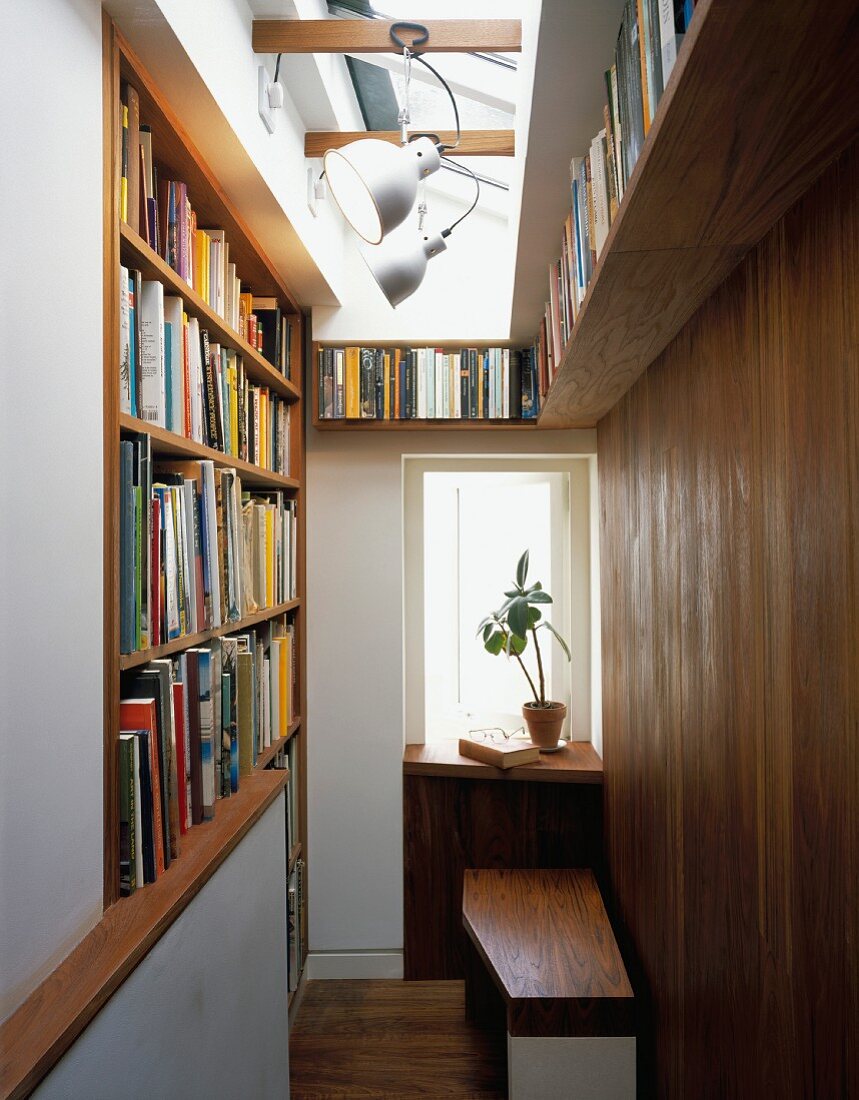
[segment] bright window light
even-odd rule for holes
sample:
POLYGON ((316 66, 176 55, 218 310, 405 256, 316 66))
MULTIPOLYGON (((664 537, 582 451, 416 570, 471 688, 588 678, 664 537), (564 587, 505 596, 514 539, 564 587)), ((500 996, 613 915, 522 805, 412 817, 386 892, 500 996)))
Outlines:
MULTIPOLYGON (((562 633, 567 629, 569 596, 569 474, 539 471, 531 473, 492 472, 478 473, 424 473, 424 658, 425 726, 427 739, 460 736, 471 726, 500 725, 510 731, 522 724, 521 707, 530 698, 526 679, 513 660, 489 655, 475 635, 478 622, 503 602, 503 592, 510 587, 517 560, 525 549, 530 549, 529 580, 540 580, 556 601, 548 610, 553 623, 562 633)), ((549 698, 565 699, 569 693, 569 667, 552 645, 542 645, 549 698)), ((532 678, 537 676, 532 645, 523 656, 532 678)))

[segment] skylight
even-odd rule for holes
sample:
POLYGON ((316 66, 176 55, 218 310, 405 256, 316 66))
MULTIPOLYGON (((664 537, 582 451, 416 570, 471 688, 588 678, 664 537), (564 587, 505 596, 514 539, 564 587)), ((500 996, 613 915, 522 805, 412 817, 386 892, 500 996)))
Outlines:
MULTIPOLYGON (((442 73, 456 95, 462 129, 513 129, 518 65, 514 55, 490 54, 433 54, 433 64, 442 73)), ((405 85, 402 58, 394 54, 346 58, 364 122, 368 130, 396 130, 398 112, 403 103, 405 85)), ((450 101, 431 73, 414 64, 410 90, 411 130, 433 132, 455 128, 450 101)), ((434 0, 432 18, 518 18, 523 0, 434 0)), ((511 158, 468 158, 467 166, 481 178, 485 200, 480 203, 502 213, 510 178, 511 158)), ((402 10, 396 0, 388 0, 383 8, 375 8, 366 0, 328 0, 329 12, 336 17, 351 18, 411 19, 413 14, 402 10)), ((454 197, 470 201, 473 185, 464 170, 452 164, 434 177, 430 186, 454 197)))

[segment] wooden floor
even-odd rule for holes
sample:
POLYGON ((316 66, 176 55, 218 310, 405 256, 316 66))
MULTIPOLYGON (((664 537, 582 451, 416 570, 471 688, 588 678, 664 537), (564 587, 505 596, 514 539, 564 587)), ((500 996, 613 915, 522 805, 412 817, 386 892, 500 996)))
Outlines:
POLYGON ((506 1041, 504 1032, 491 1032, 469 1025, 464 1019, 464 983, 459 981, 419 981, 308 981, 290 1036, 291 1100, 323 1100, 327 1098, 377 1098, 381 1100, 410 1100, 417 1097, 458 1098, 465 1100, 487 1100, 506 1097, 506 1041))

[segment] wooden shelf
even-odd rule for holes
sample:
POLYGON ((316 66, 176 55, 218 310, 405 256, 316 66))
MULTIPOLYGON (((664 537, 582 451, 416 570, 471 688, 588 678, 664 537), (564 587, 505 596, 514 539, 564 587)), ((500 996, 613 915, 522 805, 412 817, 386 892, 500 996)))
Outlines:
POLYGON ((393 430, 422 431, 501 430, 521 429, 534 430, 539 426, 537 420, 461 419, 449 419, 434 420, 421 419, 399 420, 343 419, 330 420, 315 418, 312 425, 319 430, 349 431, 389 431, 393 430))
POLYGON ((125 670, 143 665, 150 661, 198 646, 209 640, 228 634, 239 633, 259 623, 269 620, 294 609, 300 605, 300 599, 295 599, 261 611, 236 621, 227 623, 215 628, 183 636, 161 645, 127 654, 121 654, 119 658, 119 668, 125 670))
POLYGON ((287 734, 268 747, 258 754, 255 770, 263 770, 287 744, 300 727, 301 721, 300 717, 296 717, 290 725, 287 734))
POLYGON ((293 382, 285 378, 255 349, 248 343, 196 293, 139 235, 124 222, 119 222, 120 254, 124 263, 140 270, 146 278, 158 280, 164 284, 166 290, 182 297, 186 311, 199 319, 201 326, 207 329, 212 340, 233 349, 241 355, 246 372, 252 380, 268 387, 289 401, 300 399, 300 390, 293 382))
POLYGON ((858 62, 854 3, 838 0, 827 6, 825 21, 815 5, 792 0, 775 8, 750 0, 700 0, 611 230, 539 418, 540 428, 591 427, 609 411, 743 257, 856 134, 859 99, 844 96, 844 80, 858 62))
POLYGON ((291 872, 301 854, 302 847, 301 842, 297 842, 291 849, 289 857, 288 870, 291 872))
POLYGON ((151 437, 153 455, 160 457, 175 457, 183 459, 209 459, 218 469, 234 468, 241 476, 244 483, 262 488, 298 489, 301 483, 298 479, 274 472, 214 449, 128 414, 120 413, 119 418, 120 429, 146 433, 151 437))
POLYGON ((195 826, 182 838, 179 857, 154 885, 143 887, 106 911, 101 921, 0 1028, 0 1096, 25 1097, 68 1048, 201 889, 278 796, 289 777, 286 771, 270 770, 242 778, 238 794, 217 802, 214 820, 195 826))
POLYGON ((460 755, 457 740, 440 740, 418 745, 406 745, 403 757, 403 775, 412 775, 534 782, 602 784, 603 780, 602 761, 590 742, 567 742, 559 752, 542 754, 537 762, 506 769, 497 768, 460 755))

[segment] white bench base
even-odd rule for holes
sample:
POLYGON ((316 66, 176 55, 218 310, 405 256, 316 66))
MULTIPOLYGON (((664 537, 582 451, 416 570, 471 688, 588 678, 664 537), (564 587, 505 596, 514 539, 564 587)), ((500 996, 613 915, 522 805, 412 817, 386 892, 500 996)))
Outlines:
POLYGON ((636 1100, 636 1041, 633 1037, 515 1037, 508 1034, 508 1100, 636 1100))

